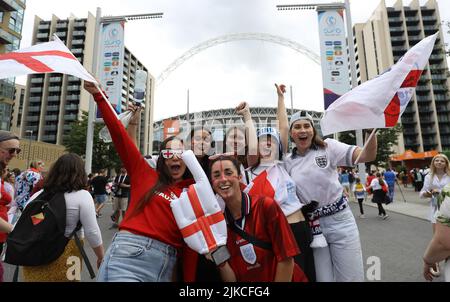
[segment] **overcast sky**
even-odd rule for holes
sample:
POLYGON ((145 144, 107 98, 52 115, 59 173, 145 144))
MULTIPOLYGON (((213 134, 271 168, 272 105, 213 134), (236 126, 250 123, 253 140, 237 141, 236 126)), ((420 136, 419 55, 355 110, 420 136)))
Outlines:
MULTIPOLYGON (((84 0, 72 1, 50 0, 28 0, 23 31, 22 48, 30 46, 33 22, 35 14, 46 20, 54 14, 63 20, 73 14, 80 18, 86 18, 88 10, 95 15, 96 7, 102 7, 102 16, 130 14, 164 12, 164 18, 127 22, 125 34, 125 44, 144 64, 155 78, 176 59, 187 51, 207 40, 229 34, 253 32, 275 35, 293 40, 318 54, 319 48, 317 13, 311 10, 299 11, 277 11, 276 4, 320 3, 331 1, 315 0, 167 0, 84 0)), ((187 109, 186 102, 188 88, 190 92, 190 112, 235 107, 240 101, 246 101, 252 106, 276 106, 275 82, 293 86, 294 108, 323 111, 322 80, 320 66, 301 54, 289 48, 272 43, 257 41, 234 41, 209 48, 199 53, 180 66, 163 82, 157 87, 155 97, 155 120, 185 113, 187 109)), ((352 19, 353 23, 366 22, 381 0, 351 0, 352 19)), ((442 20, 450 21, 450 0, 438 0, 442 20)), ((387 6, 392 5, 395 1, 386 0, 387 6)), ((290 98, 287 94, 287 106, 290 107, 290 98)), ((404 1, 405 5, 411 1, 404 1)), ((420 1, 421 5, 427 1, 420 1)))

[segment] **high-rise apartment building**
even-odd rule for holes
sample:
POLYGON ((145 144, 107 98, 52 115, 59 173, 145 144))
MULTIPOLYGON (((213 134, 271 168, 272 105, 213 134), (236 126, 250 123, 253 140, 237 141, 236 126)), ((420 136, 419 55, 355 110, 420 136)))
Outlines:
MULTIPOLYGON (((20 45, 23 21, 26 2, 25 0, 0 0, 0 53, 10 52, 19 49, 20 45)), ((15 92, 15 86, 14 88, 15 78, 7 79, 0 80, 0 130, 10 130, 11 116, 15 92)))
POLYGON ((421 6, 418 0, 411 1, 409 6, 405 6, 401 0, 397 1, 392 7, 386 7, 385 1, 383 0, 370 18, 368 22, 354 25, 354 31, 357 55, 358 81, 361 83, 376 77, 395 63, 413 46, 426 37, 440 31, 439 35, 429 61, 420 79, 414 95, 401 118, 403 132, 400 136, 397 152, 401 153, 409 149, 419 152, 450 149, 450 97, 448 91, 449 86, 448 67, 446 59, 444 42, 438 5, 436 0, 430 0, 421 6))
MULTIPOLYGON (((22 136, 32 135, 34 140, 55 144, 62 144, 64 139, 70 132, 72 122, 81 119, 83 111, 88 111, 90 96, 82 87, 82 82, 79 78, 62 74, 52 73, 50 74, 36 74, 28 77, 24 108, 22 116, 22 136)), ((66 19, 60 19, 55 16, 49 21, 43 20, 36 16, 34 27, 32 45, 50 41, 54 33, 62 40, 88 71, 92 71, 94 53, 95 17, 90 13, 86 19, 73 17, 66 19)), ((141 152, 150 153, 152 148, 150 138, 153 132, 153 104, 155 79, 149 75, 147 83, 146 99, 139 132, 137 136, 141 152)), ((140 69, 149 72, 146 68, 129 50, 125 48, 124 62, 123 66, 124 72, 122 83, 122 108, 126 108, 129 101, 133 101, 135 72, 140 69)))

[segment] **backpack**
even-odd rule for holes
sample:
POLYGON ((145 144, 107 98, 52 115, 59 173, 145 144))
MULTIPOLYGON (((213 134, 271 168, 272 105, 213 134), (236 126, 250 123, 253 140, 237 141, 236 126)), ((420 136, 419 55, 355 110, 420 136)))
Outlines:
POLYGON ((81 227, 81 223, 79 223, 69 238, 65 237, 66 219, 66 206, 64 193, 58 193, 54 194, 43 192, 34 200, 28 204, 22 213, 13 230, 8 236, 6 243, 7 247, 4 262, 14 265, 27 266, 37 266, 49 264, 59 258, 64 251, 66 246, 70 239, 81 227))

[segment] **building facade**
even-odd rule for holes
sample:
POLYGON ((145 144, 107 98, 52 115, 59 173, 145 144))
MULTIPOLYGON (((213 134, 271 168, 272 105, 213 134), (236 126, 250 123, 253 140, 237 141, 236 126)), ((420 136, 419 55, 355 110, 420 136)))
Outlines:
POLYGON ((13 103, 11 119, 10 131, 19 136, 21 135, 22 131, 22 127, 21 123, 22 117, 25 98, 26 88, 26 86, 18 84, 15 84, 15 90, 14 103, 13 103))
POLYGON ((377 76, 394 64, 413 46, 426 37, 440 31, 439 35, 429 61, 421 77, 415 92, 401 119, 403 131, 399 138, 399 143, 396 149, 396 153, 403 153, 408 149, 418 152, 434 150, 442 151, 450 148, 450 116, 449 75, 438 4, 435 0, 430 0, 421 6, 418 0, 411 1, 408 7, 400 0, 391 7, 386 7, 385 1, 383 0, 367 22, 363 24, 355 24, 354 31, 357 58, 358 80, 360 84, 377 76))
MULTIPOLYGON (((200 127, 207 129, 211 132, 215 151, 220 153, 224 152, 223 145, 225 134, 227 130, 233 127, 243 127, 244 123, 241 116, 237 115, 234 107, 227 109, 220 109, 200 112, 176 116, 166 119, 158 121, 154 123, 154 134, 153 147, 154 153, 158 152, 160 143, 169 136, 178 136, 185 140, 190 136, 191 130, 200 127)), ((257 129, 264 127, 270 126, 278 128, 277 115, 277 108, 265 107, 250 107, 253 121, 257 129)), ((307 111, 313 118, 316 129, 320 132, 320 120, 323 114, 323 112, 307 111)), ((296 109, 287 109, 288 117, 300 110, 296 109)))
MULTIPOLYGON (((33 140, 48 143, 61 145, 70 132, 72 122, 81 119, 83 112, 88 112, 90 96, 82 87, 82 82, 79 78, 68 75, 51 73, 49 74, 38 74, 29 76, 27 82, 27 89, 25 95, 25 103, 21 122, 22 126, 21 133, 23 137, 31 136, 33 140)), ((67 19, 60 19, 55 16, 50 20, 43 20, 36 16, 34 25, 32 45, 50 41, 55 34, 64 42, 80 62, 87 70, 92 72, 94 53, 95 17, 89 13, 87 18, 77 18, 73 16, 67 19)), ((147 85, 146 97, 141 121, 140 130, 137 136, 141 151, 147 153, 151 145, 148 140, 152 134, 152 127, 148 127, 153 122, 153 104, 155 79, 149 74, 147 85)), ((127 108, 128 102, 133 101, 135 72, 140 69, 148 72, 147 68, 125 47, 124 63, 123 64, 124 74, 122 82, 122 108, 127 108)))
MULTIPOLYGON (((20 45, 23 21, 24 13, 26 5, 26 0, 0 0, 0 53, 10 52, 19 49, 20 45)), ((9 79, 4 79, 0 80, 0 130, 10 130, 12 109, 14 102, 15 88, 14 84, 16 79, 13 78, 9 79)))

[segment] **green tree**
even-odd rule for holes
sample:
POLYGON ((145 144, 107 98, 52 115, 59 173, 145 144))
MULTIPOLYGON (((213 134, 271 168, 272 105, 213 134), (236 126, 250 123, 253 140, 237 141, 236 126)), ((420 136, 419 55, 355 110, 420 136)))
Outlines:
MULTIPOLYGON (((93 157, 92 158, 92 170, 97 171, 101 169, 106 169, 110 170, 119 168, 121 165, 120 159, 112 143, 104 143, 99 137, 99 132, 105 125, 101 123, 96 123, 94 129, 93 157)), ((88 122, 88 113, 84 111, 82 114, 82 120, 73 123, 69 135, 65 136, 63 140, 63 145, 66 147, 67 151, 75 153, 85 158, 87 128, 88 122)))

